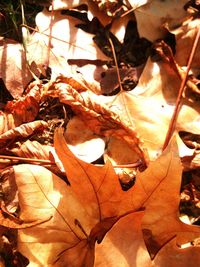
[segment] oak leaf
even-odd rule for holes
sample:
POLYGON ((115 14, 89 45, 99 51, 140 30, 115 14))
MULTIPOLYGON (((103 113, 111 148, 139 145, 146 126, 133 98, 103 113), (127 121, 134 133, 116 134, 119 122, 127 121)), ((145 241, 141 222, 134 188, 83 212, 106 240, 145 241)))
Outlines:
MULTIPOLYGON (((77 28, 76 25, 80 23, 80 20, 71 16, 62 15, 60 11, 55 11, 50 13, 46 10, 39 13, 36 17, 36 24, 39 32, 35 32, 27 41, 27 49, 28 55, 27 55, 29 63, 34 62, 37 64, 38 69, 43 70, 46 65, 52 69, 52 77, 54 78, 60 74, 67 75, 71 76, 76 74, 77 67, 69 64, 70 60, 104 60, 108 60, 108 59, 95 44, 93 40, 93 35, 90 34, 82 30, 77 28)), ((95 75, 95 70, 91 65, 91 69, 88 69, 89 76, 95 75)))
MULTIPOLYGON (((155 162, 150 163, 148 168, 137 176, 135 186, 126 192, 121 190, 117 177, 112 167, 109 162, 103 167, 98 167, 82 161, 73 155, 69 149, 62 135, 62 130, 58 129, 55 134, 55 149, 64 167, 71 186, 67 186, 63 181, 43 167, 31 165, 22 165, 14 166, 15 177, 19 192, 19 201, 21 212, 20 218, 24 221, 34 219, 45 220, 48 216, 53 218, 41 224, 28 229, 19 230, 19 240, 18 245, 21 253, 28 257, 31 263, 37 266, 62 266, 67 264, 67 266, 93 266, 95 258, 95 251, 100 250, 94 246, 96 242, 104 244, 104 239, 105 235, 109 238, 105 243, 105 248, 108 247, 112 233, 109 237, 110 229, 120 224, 120 220, 125 220, 127 225, 132 220, 125 216, 132 218, 132 213, 145 208, 145 215, 148 219, 151 214, 152 220, 158 216, 156 206, 151 207, 152 200, 156 202, 156 195, 158 195, 159 202, 165 188, 166 193, 167 203, 173 204, 175 192, 179 191, 181 172, 182 169, 176 147, 173 142, 169 147, 155 162), (172 197, 170 191, 174 186, 172 197)), ((180 224, 174 226, 173 233, 166 231, 166 222, 161 215, 159 224, 154 228, 161 234, 157 238, 157 248, 161 248, 165 244, 169 242, 174 235, 178 235, 180 231, 188 230, 184 240, 199 236, 200 228, 189 226, 180 227, 180 224)), ((145 251, 144 242, 140 239, 141 233, 136 233, 132 235, 138 237, 138 244, 133 244, 146 258, 148 264, 149 258, 145 251)), ((178 218, 177 212, 174 215, 174 210, 172 206, 167 206, 166 210, 169 214, 172 207, 172 220, 178 218)), ((151 225, 145 224, 145 216, 143 222, 147 231, 151 231, 151 225)), ((148 248, 154 247, 155 243, 152 238, 148 244, 148 248)), ((139 216, 136 224, 133 228, 138 232, 139 216)), ((98 253, 102 254, 105 251, 103 247, 96 255, 98 260, 98 253)), ((118 244, 120 250, 125 245, 126 239, 123 244, 118 244)), ((107 255, 102 260, 102 262, 106 261, 107 255)), ((116 242, 120 240, 121 232, 116 242)), ((130 238, 128 237, 127 244, 130 243, 130 238)), ((158 209, 160 215, 164 214, 158 209)), ((115 249, 115 253, 120 253, 114 248, 111 249, 115 249)), ((164 213, 168 219, 168 214, 164 213)), ((177 211, 177 204, 175 207, 177 211)))

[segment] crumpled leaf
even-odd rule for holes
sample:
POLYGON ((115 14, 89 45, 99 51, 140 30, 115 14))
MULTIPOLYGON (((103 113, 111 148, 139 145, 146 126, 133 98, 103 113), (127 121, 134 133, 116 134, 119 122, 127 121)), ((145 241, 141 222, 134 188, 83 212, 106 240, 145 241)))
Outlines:
MULTIPOLYGON (((59 95, 60 101, 66 104, 69 104, 76 113, 86 124, 91 129, 97 134, 105 136, 115 136, 122 139, 126 141, 130 147, 134 150, 143 161, 144 165, 146 164, 147 158, 145 154, 145 151, 141 149, 141 143, 138 137, 134 127, 126 127, 126 121, 122 121, 118 115, 114 112, 112 112, 110 108, 103 104, 105 97, 96 95, 91 92, 84 92, 80 94, 69 85, 68 88, 64 87, 58 83, 55 83, 55 87, 59 95)), ((108 97, 107 100, 111 100, 108 97)))
POLYGON ((32 75, 29 70, 27 66, 25 54, 24 50, 22 45, 13 41, 5 39, 3 39, 0 43, 0 78, 2 78, 6 87, 12 96, 15 98, 22 96, 24 89, 31 80, 32 79, 32 75))
POLYGON ((37 101, 31 96, 28 95, 24 97, 17 100, 9 101, 4 108, 4 111, 0 111, 0 133, 1 135, 6 132, 16 127, 17 127, 23 123, 28 122, 34 120, 39 110, 39 106, 37 101))
MULTIPOLYGON (((199 27, 200 27, 200 19, 194 19, 190 18, 186 20, 185 20, 178 28, 170 30, 171 33, 175 34, 176 42, 176 51, 175 58, 177 62, 180 66, 185 66, 187 65, 188 57, 191 51, 193 42, 196 35, 199 27)), ((194 57, 191 64, 191 67, 199 69, 200 53, 200 42, 198 42, 198 43, 194 57)))
POLYGON ((36 130, 40 130, 45 128, 49 125, 44 121, 40 121, 42 120, 38 121, 35 121, 23 124, 17 127, 7 131, 4 133, 0 135, 0 139, 1 143, 0 147, 1 149, 7 145, 8 147, 9 142, 13 142, 18 138, 25 138, 29 136, 35 132, 36 130))

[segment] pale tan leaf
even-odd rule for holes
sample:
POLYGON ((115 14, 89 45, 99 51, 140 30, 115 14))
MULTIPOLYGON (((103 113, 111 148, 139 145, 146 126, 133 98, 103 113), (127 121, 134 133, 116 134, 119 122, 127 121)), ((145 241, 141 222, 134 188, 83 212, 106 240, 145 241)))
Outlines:
MULTIPOLYGON (((174 34, 175 34, 176 42, 176 51, 175 58, 179 65, 182 66, 186 66, 187 64, 188 58, 191 51, 193 42, 196 35, 199 27, 200 27, 200 19, 194 19, 193 21, 191 17, 190 19, 185 20, 179 27, 170 31, 174 34)), ((198 45, 196 49, 196 52, 192 61, 191 67, 199 69, 200 53, 200 43, 198 43, 198 45)))
MULTIPOLYGON (((76 66, 70 66, 68 62, 70 60, 80 59, 93 60, 106 60, 108 59, 95 44, 93 40, 93 35, 87 33, 75 26, 81 22, 77 19, 67 15, 63 15, 58 11, 54 11, 52 14, 45 10, 39 13, 36 17, 36 22, 39 32, 35 32, 27 42, 28 60, 31 65, 31 62, 35 62, 40 70, 44 69, 43 65, 51 67, 52 71, 52 77, 56 77, 57 75, 62 74, 66 76, 71 76, 76 73, 76 66)), ((91 71, 88 70, 88 74, 90 71, 90 76, 95 74, 95 70, 91 71)))
POLYGON ((32 79, 32 75, 29 70, 27 66, 25 54, 24 50, 22 45, 13 41, 5 39, 3 39, 0 43, 0 78, 2 78, 4 82, 6 87, 10 93, 14 98, 22 96, 24 89, 31 80, 32 79))
MULTIPOLYGON (((180 83, 178 76, 170 67, 161 62, 156 63, 149 60, 148 61, 142 74, 138 86, 133 91, 127 92, 123 92, 116 97, 114 102, 111 101, 110 109, 116 112, 129 127, 134 127, 136 132, 143 142, 143 148, 146 148, 149 154, 150 159, 153 160, 161 153, 170 120, 174 111, 177 96, 180 83)), ((177 132, 181 131, 185 131, 193 133, 199 133, 199 109, 198 102, 194 102, 192 103, 186 99, 183 99, 181 108, 178 115, 175 131, 177 132)))
POLYGON ((101 157, 104 153, 105 145, 105 140, 94 134, 84 123, 79 117, 75 116, 67 123, 67 128, 64 134, 65 138, 70 149, 76 156, 86 162, 92 162, 96 160, 101 157))
MULTIPOLYGON (((154 41, 165 36, 166 32, 166 31, 163 27, 165 23, 169 23, 172 25, 177 25, 177 23, 185 17, 187 16, 187 12, 184 9, 184 5, 189 1, 185 0, 178 0, 180 1, 174 0, 175 1, 168 0, 164 1, 156 0, 151 0, 147 1, 143 1, 142 2, 143 5, 143 2, 147 2, 147 4, 141 6, 135 10, 135 14, 137 22, 138 27, 138 31, 140 35, 140 37, 144 37, 151 41, 154 41)), ((140 3, 142 1, 140 1, 136 1, 140 3)))
POLYGON ((151 261, 148 253, 145 246, 141 229, 141 223, 142 217, 144 212, 135 212, 137 213, 132 213, 120 219, 107 234, 104 239, 102 243, 97 246, 96 247, 95 267, 131 267, 151 267, 151 261))

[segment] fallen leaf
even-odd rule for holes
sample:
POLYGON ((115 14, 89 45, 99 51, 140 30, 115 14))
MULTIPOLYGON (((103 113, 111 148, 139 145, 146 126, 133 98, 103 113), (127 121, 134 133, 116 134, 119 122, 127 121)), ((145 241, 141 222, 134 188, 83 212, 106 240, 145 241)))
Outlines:
POLYGON ((40 159, 49 159, 50 155, 50 152, 52 147, 49 145, 43 145, 36 141, 34 141, 26 140, 26 141, 22 143, 20 142, 16 144, 15 145, 12 149, 11 147, 11 152, 15 155, 19 156, 20 157, 40 159))
MULTIPOLYGON (((180 245, 187 242, 192 241, 192 239, 200 235, 200 227, 188 225, 184 223, 180 220, 178 215, 179 213, 180 196, 179 195, 181 183, 181 179, 182 169, 179 157, 176 146, 175 147, 172 143, 171 146, 170 152, 166 153, 166 151, 155 163, 162 165, 166 159, 169 161, 168 166, 166 166, 164 170, 167 174, 163 175, 163 179, 160 183, 146 200, 145 203, 145 213, 142 222, 142 227, 144 235, 144 239, 148 250, 152 258, 153 258, 159 250, 166 242, 170 240, 175 236, 177 236, 177 243, 180 245)), ((142 176, 142 181, 146 175, 155 177, 157 175, 154 169, 148 168, 142 176)), ((144 183, 145 191, 149 190, 148 189, 148 184, 144 183)), ((159 176, 162 167, 160 165, 157 172, 159 176)), ((152 186, 153 180, 151 177, 150 187, 152 186)), ((141 178, 137 176, 136 187, 137 185, 137 181, 141 178)))
POLYGON ((140 211, 141 212, 132 213, 120 219, 112 228, 106 235, 101 244, 96 247, 95 267, 130 267, 151 267, 151 261, 148 253, 145 246, 141 229, 141 222, 144 212, 140 211))
POLYGON ((0 225, 8 228, 17 229, 22 229, 32 227, 42 223, 50 219, 50 217, 43 220, 38 219, 38 220, 32 220, 27 219, 27 221, 23 221, 21 218, 17 217, 16 218, 16 214, 18 207, 17 186, 15 182, 14 175, 12 168, 8 168, 1 172, 1 183, 2 193, 4 196, 4 198, 0 203, 1 210, 0 215, 0 225))
POLYGON ((38 264, 38 266, 44 266, 48 264, 55 264, 55 266, 63 266, 63 262, 75 267, 80 266, 84 263, 88 266, 93 266, 94 252, 94 246, 96 239, 100 242, 105 234, 125 211, 130 204, 125 201, 125 195, 121 188, 116 175, 110 164, 100 168, 84 162, 74 157, 72 153, 67 147, 61 132, 55 135, 55 147, 59 156, 62 161, 67 173, 71 186, 67 186, 63 181, 47 170, 40 166, 26 165, 22 165, 14 166, 16 181, 18 187, 21 212, 20 218, 24 220, 34 218, 35 220, 53 216, 52 220, 33 228, 20 230, 19 237, 19 249, 30 261, 38 264), (43 249, 39 250, 42 242, 43 249), (49 233, 43 236, 44 231, 49 233))
POLYGON ((40 120, 41 121, 28 122, 30 123, 23 124, 19 126, 7 131, 0 135, 0 139, 1 143, 0 147, 1 149, 8 145, 11 142, 15 142, 16 139, 21 138, 26 138, 32 134, 36 131, 38 131, 47 127, 49 125, 45 122, 40 120))
POLYGON ((16 98, 22 96, 24 89, 31 80, 32 79, 32 75, 27 67, 26 56, 22 45, 13 41, 5 39, 3 39, 0 43, 0 77, 2 78, 7 89, 14 98, 16 98))
POLYGON ((76 156, 86 162, 92 162, 96 160, 101 157, 104 153, 105 147, 105 140, 102 138, 96 135, 90 130, 89 129, 79 117, 75 116, 67 123, 67 128, 64 134, 65 138, 70 149, 76 156))
MULTIPOLYGON (((105 97, 96 95, 91 92, 84 92, 80 94, 75 90, 71 87, 65 88, 57 83, 55 83, 55 89, 58 90, 59 97, 61 102, 71 105, 73 110, 75 111, 86 124, 88 127, 94 131, 94 133, 104 136, 114 136, 122 139, 126 141, 130 147, 134 150, 143 161, 144 165, 146 164, 147 158, 145 154, 145 151, 141 149, 142 144, 141 143, 134 128, 127 127, 125 123, 127 122, 125 120, 123 123, 119 116, 108 107, 104 105, 105 97)), ((107 100, 111 100, 108 97, 107 100)))
POLYGON ((37 101, 32 97, 27 95, 27 96, 21 98, 17 100, 9 101, 8 102, 4 108, 4 111, 0 111, 0 134, 2 134, 16 127, 17 127, 23 123, 28 122, 34 120, 39 110, 39 106, 37 101))
MULTIPOLYGON (((176 42, 176 49, 175 58, 177 62, 180 66, 187 66, 188 56, 190 54, 194 40, 195 37, 200 26, 200 19, 196 19, 188 18, 179 27, 174 29, 170 30, 171 33, 175 34, 176 42)), ((191 66, 192 68, 196 68, 199 69, 200 53, 200 43, 198 43, 198 45, 196 49, 196 52, 192 61, 191 66)))
POLYGON ((185 0, 180 0, 178 5, 176 1, 171 2, 173 1, 168 0, 164 1, 156 0, 150 0, 148 1, 143 1, 142 3, 143 5, 143 2, 147 2, 146 4, 141 6, 134 11, 135 14, 138 27, 138 31, 140 35, 140 37, 144 37, 151 41, 155 41, 156 40, 164 37, 167 32, 163 27, 165 23, 170 23, 171 25, 175 25, 188 15, 187 14, 187 13, 184 9, 184 5, 189 1, 185 0))
MULTIPOLYGON (((173 208, 175 195, 179 190, 182 169, 176 147, 173 143, 155 162, 150 163, 149 167, 143 172, 138 174, 135 186, 126 192, 121 190, 117 177, 111 165, 107 163, 104 167, 98 167, 85 162, 75 157, 66 144, 60 128, 55 135, 55 148, 69 178, 70 186, 43 167, 31 165, 22 165, 14 166, 16 182, 19 190, 19 201, 21 212, 20 218, 24 220, 33 218, 37 220, 52 216, 52 219, 37 226, 19 231, 19 240, 18 244, 20 252, 29 258, 30 262, 39 266, 62 266, 67 263, 71 266, 93 266, 95 254, 95 242, 102 243, 99 254, 106 256, 101 260, 97 257, 99 264, 103 264, 104 260, 113 266, 113 259, 109 260, 110 252, 106 253, 109 242, 118 242, 122 233, 116 238, 117 233, 113 236, 111 228, 115 229, 120 225, 127 225, 133 217, 132 213, 145 208, 145 216, 152 219, 157 216, 161 219, 155 228, 160 234, 157 238, 157 250, 161 248, 175 235, 184 234, 181 243, 200 234, 200 228, 188 225, 181 226, 181 223, 169 226, 169 222, 162 219, 165 214, 168 219, 171 213, 173 221, 178 221, 177 204, 173 208), (167 201, 166 212, 161 203, 151 206, 152 201, 156 201, 156 195, 160 198, 164 193, 167 201), (121 224, 119 220, 125 220, 125 224, 121 224), (104 236, 108 238, 104 246, 104 236), (181 232, 187 229, 187 233, 181 232), (173 188, 172 196, 170 189, 173 188), (157 205, 159 213, 157 215, 157 205), (159 204, 163 211, 159 209, 159 204)), ((132 245, 144 256, 145 265, 149 260, 143 242, 140 238, 141 234, 140 230, 134 234, 138 241, 132 245)), ((154 248, 155 240, 150 238, 148 248, 154 248)), ((141 217, 139 216, 132 228, 137 229, 141 217)), ((150 232, 153 226, 145 224, 146 231, 150 232)), ((126 243, 116 244, 122 250, 126 243)), ((119 253, 119 249, 111 247, 115 254, 119 253)), ((129 251, 127 252, 128 262, 132 259, 129 251)), ((141 258, 137 258, 135 263, 140 262, 141 258)), ((129 234, 126 241, 130 243, 129 234)), ((144 217, 143 224, 148 221, 144 217)), ((125 260, 122 255, 122 262, 125 260)))
MULTIPOLYGON (((38 68, 42 70, 46 66, 51 67, 52 71, 52 77, 56 78, 55 77, 60 74, 72 76, 72 73, 76 74, 76 67, 68 65, 69 60, 81 59, 94 60, 108 60, 108 59, 95 44, 93 40, 93 35, 85 32, 82 30, 77 28, 76 25, 80 23, 80 20, 70 16, 66 15, 62 15, 60 11, 55 11, 51 13, 45 10, 39 13, 36 17, 36 23, 38 28, 38 32, 35 32, 30 38, 27 43, 27 47, 28 57, 29 62, 35 62, 38 68)), ((89 73, 89 76, 94 75, 95 70, 89 73)))
POLYGON ((176 237, 169 242, 160 250, 158 254, 154 260, 153 267, 179 267, 196 266, 197 262, 200 262, 200 249, 197 245, 196 247, 192 246, 191 246, 187 248, 181 248, 177 246, 176 241, 176 237))

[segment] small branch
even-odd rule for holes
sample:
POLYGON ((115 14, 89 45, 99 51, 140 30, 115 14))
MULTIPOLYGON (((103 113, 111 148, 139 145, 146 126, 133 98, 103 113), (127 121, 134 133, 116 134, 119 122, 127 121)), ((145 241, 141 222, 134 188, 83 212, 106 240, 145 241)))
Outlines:
MULTIPOLYGON (((37 159, 31 158, 18 157, 14 156, 0 155, 0 159, 7 159, 13 161, 21 161, 31 163, 36 162, 34 163, 39 163, 47 165, 56 165, 56 163, 52 161, 48 160, 37 159)), ((142 161, 140 160, 137 161, 133 163, 129 164, 127 164, 113 165, 113 168, 134 168, 139 167, 142 163, 142 161)), ((101 167, 105 165, 101 164, 97 164, 99 165, 94 165, 101 167)))
POLYGON ((17 157, 13 156, 0 155, 0 159, 7 159, 13 161, 17 161, 15 160, 19 161, 28 162, 32 162, 44 164, 51 165, 56 165, 56 163, 49 160, 36 159, 32 158, 17 157))
POLYGON ((200 35, 200 28, 199 28, 194 41, 190 55, 188 62, 186 71, 181 83, 178 95, 176 102, 175 108, 169 125, 165 140, 163 146, 162 150, 164 150, 167 146, 171 138, 176 122, 180 108, 181 101, 183 92, 184 92, 185 87, 187 80, 188 74, 191 67, 191 64, 196 50, 200 35))
POLYGON ((116 68, 118 81, 119 83, 120 90, 121 92, 123 91, 121 79, 120 75, 119 68, 116 55, 114 46, 111 38, 108 36, 108 40, 110 44, 114 60, 116 68))

